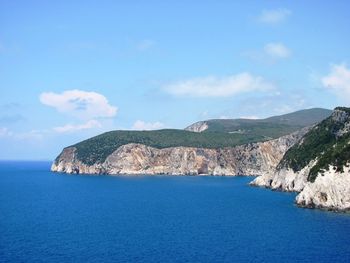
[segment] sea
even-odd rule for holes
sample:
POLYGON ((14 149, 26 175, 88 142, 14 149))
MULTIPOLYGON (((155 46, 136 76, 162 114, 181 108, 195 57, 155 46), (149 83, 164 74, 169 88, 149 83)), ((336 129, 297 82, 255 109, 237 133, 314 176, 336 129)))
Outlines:
POLYGON ((111 176, 69 175, 50 172, 50 162, 1 161, 0 166, 0 262, 163 262, 350 262, 350 214, 298 208, 294 203, 295 193, 278 192, 247 186, 253 177, 176 176, 111 176))

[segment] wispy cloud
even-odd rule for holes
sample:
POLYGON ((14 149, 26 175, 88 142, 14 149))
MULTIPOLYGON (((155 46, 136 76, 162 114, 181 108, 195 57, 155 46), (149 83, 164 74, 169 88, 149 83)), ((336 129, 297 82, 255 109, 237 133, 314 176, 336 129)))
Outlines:
POLYGON ((85 123, 76 125, 71 124, 67 124, 63 126, 55 127, 52 129, 56 132, 61 133, 70 133, 94 128, 98 128, 102 127, 101 123, 96 120, 90 120, 85 123))
POLYGON ((250 116, 254 117, 263 118, 268 117, 272 115, 278 115, 287 113, 309 107, 313 106, 312 98, 308 97, 302 89, 298 90, 297 89, 290 92, 281 90, 274 92, 266 94, 258 95, 252 94, 251 96, 243 98, 243 99, 237 102, 236 106, 232 112, 225 113, 235 117, 236 112, 239 111, 242 113, 241 116, 249 117, 250 116))
POLYGON ((104 118, 109 117, 114 117, 117 113, 117 107, 110 105, 106 97, 98 93, 79 90, 68 90, 61 93, 45 92, 40 95, 40 101, 45 105, 53 107, 59 112, 66 113, 79 118, 84 119, 104 118))
POLYGON ((176 82, 164 86, 163 89, 171 95, 180 96, 203 97, 228 97, 243 93, 257 91, 265 91, 272 90, 276 87, 271 83, 259 76, 255 76, 249 73, 245 72, 240 74, 223 77, 217 77, 213 76, 194 78, 176 82))
POLYGON ((49 132, 46 130, 33 130, 21 132, 16 132, 12 131, 6 127, 0 127, 0 138, 7 139, 25 141, 31 141, 35 140, 36 141, 41 140, 43 139, 45 134, 49 132))
POLYGON ((290 48, 289 48, 284 44, 280 42, 270 42, 265 45, 262 49, 258 50, 247 51, 243 53, 242 54, 242 55, 250 59, 260 63, 267 64, 274 64, 279 61, 285 59, 289 58, 292 56, 292 52, 290 48))
POLYGON ((12 137, 17 140, 23 140, 30 141, 34 140, 39 141, 44 139, 48 132, 48 130, 29 130, 31 131, 17 133, 13 133, 13 135, 12 137))
POLYGON ((330 73, 322 78, 321 81, 324 87, 335 93, 339 98, 343 100, 350 101, 350 70, 347 66, 346 64, 332 64, 331 67, 330 73))
POLYGON ((133 130, 155 130, 164 128, 165 126, 164 124, 158 121, 156 122, 147 122, 140 120, 136 120, 132 127, 133 130))
POLYGON ((283 8, 278 8, 280 9, 267 10, 263 10, 258 18, 258 19, 261 23, 270 24, 278 24, 284 21, 290 16, 292 12, 290 10, 283 8))
POLYGON ((290 57, 291 56, 291 52, 284 44, 280 43, 269 43, 265 45, 264 49, 265 53, 273 58, 281 59, 290 57))

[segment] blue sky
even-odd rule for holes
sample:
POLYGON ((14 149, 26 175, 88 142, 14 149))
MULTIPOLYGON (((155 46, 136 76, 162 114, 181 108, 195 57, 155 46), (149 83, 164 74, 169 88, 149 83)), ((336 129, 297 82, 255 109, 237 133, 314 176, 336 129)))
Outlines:
POLYGON ((0 5, 0 135, 1 159, 53 159, 63 147, 108 130, 123 129, 183 128, 196 121, 213 118, 260 118, 312 107, 334 108, 339 105, 348 106, 350 101, 350 34, 349 19, 350 5, 347 1, 131 1, 7 1, 1 0, 0 5))

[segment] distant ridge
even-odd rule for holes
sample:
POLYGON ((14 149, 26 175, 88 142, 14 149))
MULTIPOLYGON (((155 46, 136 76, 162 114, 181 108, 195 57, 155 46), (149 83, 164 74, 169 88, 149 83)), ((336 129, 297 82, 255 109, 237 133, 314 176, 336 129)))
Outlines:
POLYGON ((214 119, 197 122, 185 128, 185 130, 195 132, 222 132, 257 135, 258 134, 267 137, 275 138, 295 131, 307 126, 317 123, 330 116, 332 112, 332 110, 320 108, 314 108, 310 109, 306 109, 282 115, 269 117, 264 119, 214 119))

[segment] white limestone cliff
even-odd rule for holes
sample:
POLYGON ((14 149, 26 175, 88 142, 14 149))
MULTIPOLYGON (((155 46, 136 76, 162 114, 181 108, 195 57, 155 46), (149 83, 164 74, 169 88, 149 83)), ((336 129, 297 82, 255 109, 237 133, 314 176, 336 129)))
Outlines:
POLYGON ((193 132, 202 132, 208 129, 209 126, 208 126, 207 122, 203 121, 198 121, 200 122, 197 122, 185 128, 185 130, 193 132))
POLYGON ((294 192, 292 191, 298 192, 302 190, 307 182, 307 177, 311 169, 315 163, 315 161, 312 161, 306 166, 298 172, 294 172, 291 168, 284 167, 280 169, 274 169, 267 173, 257 177, 249 185, 270 188, 274 190, 279 190, 283 191, 294 192))
MULTIPOLYGON (((328 169, 321 169, 317 174, 314 182, 308 181, 308 177, 311 169, 317 164, 318 157, 312 160, 304 167, 298 171, 295 171, 287 165, 278 165, 278 168, 255 178, 249 185, 269 188, 275 190, 299 192, 295 200, 296 204, 302 207, 315 208, 319 208, 338 211, 350 211, 350 173, 349 164, 337 168, 329 164, 328 169)), ((330 117, 330 125, 323 128, 331 131, 337 139, 347 135, 350 131, 350 113, 346 110, 340 108, 336 108, 330 117)), ((298 147, 304 143, 304 139, 307 135, 298 142, 298 147)), ((318 133, 317 126, 315 126, 316 133, 318 133)), ((322 156, 323 152, 319 154, 322 156)))
POLYGON ((296 202, 299 206, 311 208, 320 208, 329 210, 344 211, 350 211, 350 169, 346 168, 343 172, 337 172, 335 167, 331 166, 328 171, 325 171, 322 175, 318 175, 314 183, 308 182, 306 184, 302 191, 298 194, 296 198, 296 202))

